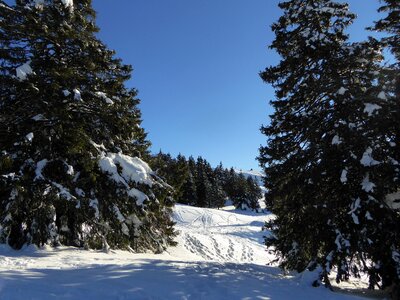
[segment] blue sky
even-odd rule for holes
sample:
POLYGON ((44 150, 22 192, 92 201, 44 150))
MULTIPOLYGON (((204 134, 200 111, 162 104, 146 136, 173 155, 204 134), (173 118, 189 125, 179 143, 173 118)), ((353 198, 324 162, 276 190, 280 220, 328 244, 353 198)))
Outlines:
MULTIPOLYGON (((266 138, 259 131, 260 126, 269 122, 268 115, 272 113, 268 103, 274 97, 273 90, 259 78, 258 73, 266 67, 279 61, 279 57, 267 47, 274 38, 269 26, 282 14, 277 6, 278 0, 120 0, 116 1, 94 0, 93 5, 97 12, 97 23, 100 29, 99 37, 111 48, 117 50, 117 56, 123 59, 124 63, 131 64, 134 69, 133 77, 128 86, 137 88, 142 102, 140 106, 143 116, 143 125, 153 146, 152 151, 157 152, 161 149, 174 155, 181 153, 185 155, 202 156, 215 166, 221 161, 227 167, 235 167, 245 169, 259 169, 257 159, 259 145, 265 144, 266 138)), ((379 0, 350 0, 350 9, 360 16, 349 32, 354 40, 360 40, 368 34, 363 28, 370 25, 378 17, 375 11, 379 4, 379 0)))

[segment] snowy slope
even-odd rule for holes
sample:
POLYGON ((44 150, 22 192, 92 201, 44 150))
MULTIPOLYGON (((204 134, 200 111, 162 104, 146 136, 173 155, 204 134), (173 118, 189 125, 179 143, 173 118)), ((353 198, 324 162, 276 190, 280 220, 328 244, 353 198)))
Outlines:
POLYGON ((246 178, 251 177, 257 182, 259 186, 263 188, 264 184, 263 179, 264 175, 265 174, 261 172, 256 170, 249 170, 235 169, 235 172, 238 174, 243 174, 246 178))
POLYGON ((262 243, 261 225, 271 216, 243 211, 236 211, 231 207, 227 207, 223 210, 195 208, 181 205, 176 205, 174 216, 177 223, 176 227, 180 232, 177 238, 179 245, 160 255, 148 254, 135 254, 124 251, 113 251, 107 254, 100 251, 87 251, 68 247, 37 249, 32 246, 17 252, 0 245, 0 300, 51 299, 194 299, 220 300, 249 299, 335 299, 346 300, 363 298, 331 292, 324 288, 311 288, 308 275, 298 276, 284 276, 278 268, 266 265, 272 257, 267 254, 262 243))

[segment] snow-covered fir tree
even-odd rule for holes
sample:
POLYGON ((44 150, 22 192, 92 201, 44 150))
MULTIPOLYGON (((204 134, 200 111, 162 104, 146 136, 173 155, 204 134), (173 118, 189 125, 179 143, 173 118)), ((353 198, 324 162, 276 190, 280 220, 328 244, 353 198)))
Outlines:
POLYGON ((46 243, 102 248, 110 247, 160 252, 173 243, 174 229, 170 216, 173 203, 170 188, 155 175, 143 159, 147 159, 149 143, 141 126, 141 117, 135 90, 126 88, 125 84, 131 74, 131 67, 123 64, 96 36, 95 13, 89 0, 18 0, 13 6, 0 1, 0 42, 1 46, 0 93, 0 241, 18 249, 27 244, 42 245, 46 243))
POLYGON ((399 267, 399 211, 389 199, 396 196, 398 184, 398 162, 393 156, 394 136, 388 128, 392 128, 394 121, 387 117, 392 107, 382 74, 384 70, 380 63, 382 59, 380 43, 372 38, 362 43, 349 43, 344 30, 356 17, 348 11, 347 4, 324 0, 291 0, 279 4, 284 14, 272 27, 276 37, 271 46, 283 58, 278 65, 267 68, 260 76, 267 82, 272 84, 276 91, 276 99, 271 102, 275 110, 269 126, 263 126, 262 131, 268 138, 267 145, 260 149, 259 161, 264 166, 266 177, 265 181, 267 189, 266 198, 277 218, 267 226, 273 232, 266 240, 267 245, 274 246, 280 257, 281 267, 300 271, 319 268, 320 272, 315 284, 322 280, 329 286, 328 275, 333 267, 337 267, 337 281, 345 280, 352 274, 357 276, 362 272, 369 274, 371 287, 378 286, 382 288, 400 282, 397 272, 399 267))

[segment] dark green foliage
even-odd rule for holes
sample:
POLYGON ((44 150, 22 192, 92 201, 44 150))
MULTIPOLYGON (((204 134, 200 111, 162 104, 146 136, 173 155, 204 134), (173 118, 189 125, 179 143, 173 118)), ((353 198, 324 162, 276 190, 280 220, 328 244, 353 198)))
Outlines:
POLYGON ((209 162, 199 156, 196 161, 191 156, 187 161, 183 155, 179 155, 176 159, 172 158, 170 154, 165 154, 160 152, 152 158, 151 167, 158 172, 156 173, 171 184, 175 191, 176 202, 201 207, 220 208, 224 206, 227 199, 231 199, 236 208, 257 210, 260 208, 258 201, 262 196, 260 188, 257 183, 251 176, 247 179, 241 174, 236 173, 232 167, 230 170, 224 168, 221 162, 214 170, 209 162))
POLYGON ((271 27, 277 36, 271 45, 283 58, 278 65, 267 68, 260 76, 276 89, 276 99, 271 103, 275 110, 269 126, 262 127, 262 131, 268 138, 266 147, 261 147, 259 160, 265 171, 266 203, 278 217, 267 226, 273 233, 266 238, 267 245, 274 246, 284 268, 302 271, 307 268, 321 267, 320 278, 329 286, 328 274, 333 267, 338 267, 337 281, 346 280, 351 274, 357 276, 363 272, 369 274, 371 287, 378 286, 385 287, 399 280, 399 235, 400 229, 399 212, 388 199, 395 196, 398 188, 398 157, 394 149, 396 145, 395 122, 393 116, 396 99, 387 76, 392 70, 382 67, 381 44, 371 37, 364 43, 349 43, 344 30, 356 17, 348 11, 346 4, 325 0, 292 0, 278 4, 285 14, 271 27))
POLYGON ((174 235, 171 218, 172 192, 159 178, 152 173, 141 159, 149 157, 146 134, 141 126, 141 116, 135 90, 126 88, 125 83, 130 77, 132 67, 123 64, 96 36, 95 15, 90 0, 74 0, 73 6, 66 6, 62 1, 52 0, 37 4, 27 1, 18 1, 15 5, 9 6, 0 1, 0 146, 0 240, 18 249, 27 243, 42 245, 46 243, 93 247, 134 248, 138 251, 151 250, 158 252, 171 244, 174 235), (128 167, 141 169, 147 178, 145 182, 126 176, 124 162, 128 167))

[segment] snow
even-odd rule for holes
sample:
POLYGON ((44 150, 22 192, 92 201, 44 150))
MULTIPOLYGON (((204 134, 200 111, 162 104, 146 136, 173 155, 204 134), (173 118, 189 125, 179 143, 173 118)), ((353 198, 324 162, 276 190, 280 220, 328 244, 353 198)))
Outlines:
POLYGON ((36 116, 32 117, 32 120, 36 121, 40 121, 45 120, 47 119, 41 114, 37 114, 39 115, 34 115, 36 116))
POLYGON ((137 205, 140 206, 144 204, 144 201, 149 200, 148 196, 142 192, 134 188, 133 188, 129 190, 128 195, 137 199, 136 202, 137 205))
POLYGON ((332 145, 338 145, 342 143, 339 136, 337 135, 335 135, 332 139, 332 145))
POLYGON ((36 163, 35 177, 34 179, 35 181, 37 180, 44 179, 42 172, 45 166, 47 165, 48 161, 47 159, 44 159, 36 163))
POLYGON ((58 197, 63 198, 67 200, 77 199, 73 196, 67 188, 60 184, 55 182, 51 182, 53 186, 55 186, 60 191, 57 194, 58 197))
POLYGON ((100 214, 99 213, 99 207, 98 209, 99 203, 97 199, 90 199, 89 206, 93 208, 95 211, 95 218, 98 219, 99 219, 100 214))
POLYGON ((74 174, 74 170, 73 166, 67 164, 67 174, 73 176, 74 174))
POLYGON ((28 75, 33 73, 32 69, 30 66, 31 61, 29 61, 16 68, 16 77, 21 81, 26 80, 26 79, 28 75))
POLYGON ((387 98, 385 92, 381 91, 378 95, 377 97, 382 100, 387 100, 387 98))
POLYGON ((365 298, 333 292, 323 287, 313 288, 310 283, 315 279, 316 271, 299 274, 285 274, 275 266, 266 264, 274 257, 267 253, 262 241, 264 233, 260 227, 273 216, 265 214, 237 211, 230 207, 219 210, 177 205, 174 210, 174 219, 179 234, 176 239, 180 244, 159 255, 146 253, 140 254, 117 250, 103 251, 86 250, 70 247, 45 248, 40 249, 30 246, 18 251, 12 250, 6 246, 0 244, 0 300, 12 300, 39 299, 43 300, 58 299, 74 299, 78 300, 95 299, 197 299, 220 300, 253 299, 270 299, 274 300, 291 299, 360 300, 365 298))
POLYGON ((102 152, 103 149, 105 151, 106 149, 104 145, 103 146, 103 142, 102 144, 98 144, 91 140, 90 142, 92 146, 93 145, 96 149, 97 151, 102 152))
POLYGON ((347 90, 346 88, 342 87, 337 91, 337 94, 342 95, 344 95, 347 90))
POLYGON ((372 154, 372 149, 369 147, 368 147, 363 154, 362 159, 361 157, 360 163, 364 166, 372 166, 380 164, 380 162, 373 159, 372 154))
POLYGON ((33 138, 34 138, 34 134, 32 132, 28 133, 25 137, 25 138, 28 142, 32 142, 33 138))
POLYGON ((340 180, 342 183, 346 183, 347 181, 347 175, 348 171, 347 169, 343 169, 341 175, 340 180))
POLYGON ((352 203, 352 208, 350 212, 348 213, 351 214, 352 218, 354 223, 358 225, 359 224, 359 220, 357 215, 355 213, 357 210, 358 209, 361 207, 360 202, 360 198, 357 198, 353 204, 352 203))
POLYGON ((110 153, 106 154, 103 152, 98 163, 100 168, 103 172, 108 173, 115 182, 120 183, 128 187, 128 183, 132 182, 144 184, 152 187, 153 181, 150 175, 153 173, 149 166, 144 161, 137 157, 132 157, 125 155, 121 153, 110 153), (117 165, 121 168, 121 175, 118 171, 117 165))
POLYGON ((395 209, 400 209, 400 190, 396 191, 398 192, 391 193, 386 195, 385 200, 386 203, 390 208, 395 209))
POLYGON ((78 101, 82 101, 81 92, 77 89, 76 88, 73 90, 74 96, 74 100, 78 101))
POLYGON ((364 177, 362 182, 361 185, 363 190, 367 192, 373 192, 373 190, 375 186, 375 184, 371 182, 370 182, 369 178, 369 174, 367 173, 365 177, 364 177))
POLYGON ((64 5, 66 8, 71 8, 72 10, 73 6, 73 0, 61 0, 64 5))
POLYGON ((71 93, 71 92, 67 90, 64 90, 62 91, 64 96, 67 97, 72 94, 71 93))
POLYGON ((117 205, 114 205, 113 209, 116 217, 117 217, 118 221, 120 222, 124 222, 125 220, 125 218, 120 211, 117 205))
POLYGON ((75 192, 77 196, 78 195, 80 197, 84 197, 85 196, 85 192, 81 189, 79 188, 75 188, 75 192))
POLYGON ((375 111, 381 109, 382 107, 376 104, 368 103, 363 104, 365 105, 364 112, 368 114, 368 116, 372 116, 374 112, 375 111))
MULTIPOLYGON (((70 9, 72 12, 73 8, 73 0, 61 0, 61 2, 65 7, 70 9)), ((34 4, 36 8, 41 8, 45 4, 45 0, 33 0, 33 3, 31 4, 34 4)))
POLYGON ((114 104, 114 102, 108 97, 107 96, 104 92, 96 92, 95 94, 99 97, 105 101, 105 103, 109 104, 110 105, 114 104))

